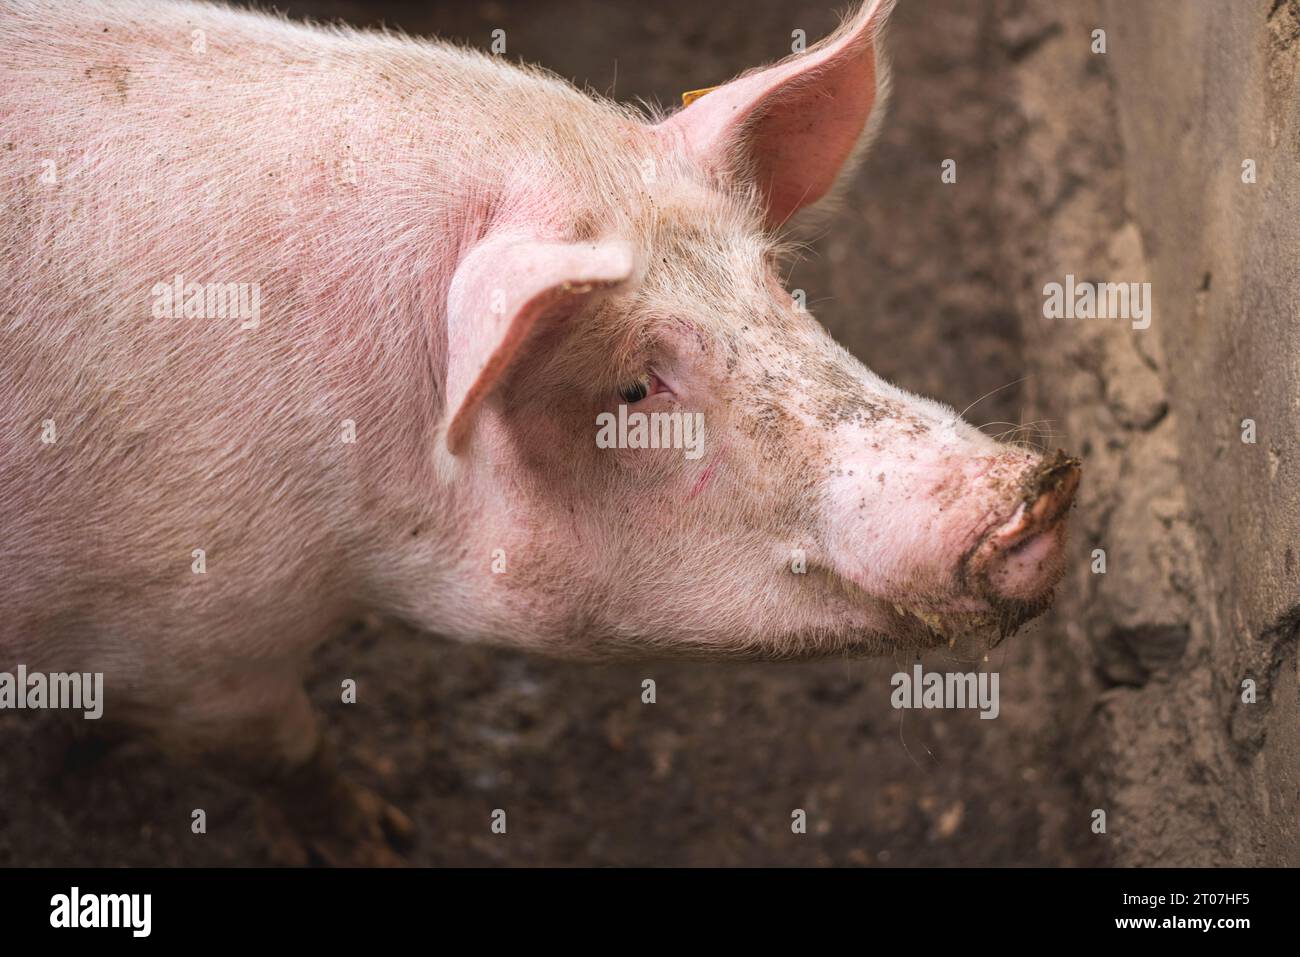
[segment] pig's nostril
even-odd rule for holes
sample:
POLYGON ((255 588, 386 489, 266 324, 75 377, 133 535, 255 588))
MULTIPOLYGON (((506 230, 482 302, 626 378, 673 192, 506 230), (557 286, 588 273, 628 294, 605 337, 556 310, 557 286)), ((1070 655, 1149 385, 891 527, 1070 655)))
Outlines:
POLYGON ((1072 503, 1080 480, 1080 469, 1076 463, 1070 462, 1063 468, 1052 471, 1041 480, 1037 497, 1021 504, 1011 519, 994 533, 993 539, 996 546, 1001 550, 1013 549, 1040 533, 1053 527, 1062 519, 1072 503))
POLYGON ((1065 540, 1065 517, 1077 491, 1080 475, 1077 461, 1060 456, 1056 461, 1044 465, 1033 477, 1035 495, 1023 501, 1009 520, 993 532, 985 541, 981 564, 994 591, 1008 599, 1035 600, 1049 590, 1061 574, 1063 545, 1065 540))

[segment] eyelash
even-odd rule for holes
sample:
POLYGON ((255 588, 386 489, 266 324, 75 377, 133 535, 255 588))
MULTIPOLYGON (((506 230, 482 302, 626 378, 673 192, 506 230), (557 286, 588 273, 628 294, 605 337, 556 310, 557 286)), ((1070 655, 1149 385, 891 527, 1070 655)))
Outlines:
POLYGON ((646 371, 631 382, 619 387, 618 392, 621 399, 629 405, 634 404, 654 394, 667 391, 662 382, 653 372, 646 371))

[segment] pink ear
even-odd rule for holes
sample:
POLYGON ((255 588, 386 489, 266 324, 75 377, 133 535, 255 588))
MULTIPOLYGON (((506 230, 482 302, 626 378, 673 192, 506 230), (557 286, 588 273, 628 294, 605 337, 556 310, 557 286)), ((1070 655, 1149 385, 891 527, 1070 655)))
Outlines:
POLYGON ((689 154, 714 173, 751 176, 767 200, 767 224, 775 228, 800 209, 826 196, 861 141, 876 102, 881 69, 875 39, 893 4, 893 0, 870 0, 834 34, 821 43, 768 68, 741 77, 711 91, 659 125, 660 132, 682 137, 689 154))
POLYGON ((484 240, 467 255, 455 272, 448 294, 448 364, 445 407, 450 421, 446 441, 453 455, 461 453, 469 437, 476 409, 504 376, 539 319, 565 309, 577 308, 582 299, 597 290, 617 285, 631 277, 635 265, 631 247, 622 242, 572 243, 536 241, 515 236, 484 240))

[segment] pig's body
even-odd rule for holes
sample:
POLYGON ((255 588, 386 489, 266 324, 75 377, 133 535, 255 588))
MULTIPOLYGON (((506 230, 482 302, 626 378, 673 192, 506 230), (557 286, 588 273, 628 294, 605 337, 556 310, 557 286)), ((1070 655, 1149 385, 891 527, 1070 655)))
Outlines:
POLYGON ((5 276, 0 381, 5 533, 0 542, 0 658, 107 674, 108 706, 237 710, 240 695, 266 696, 268 681, 296 687, 297 660, 380 593, 408 543, 433 538, 449 564, 457 524, 473 515, 433 474, 429 439, 438 416, 439 304, 460 242, 474 231, 476 175, 488 172, 463 132, 477 113, 483 136, 493 136, 484 103, 513 97, 510 73, 473 54, 391 38, 339 35, 224 10, 147 2, 137 5, 7 5, 0 18, 0 113, 5 119, 0 155, 5 276), (241 319, 153 318, 151 288, 180 274, 189 282, 258 282, 261 290, 259 327, 241 331, 241 319), (340 442, 345 418, 357 422, 357 444, 340 442), (37 182, 46 159, 57 163, 55 184, 37 182), (192 551, 206 550, 206 574, 192 572, 192 551), (54 420, 57 441, 38 442, 43 421, 54 420), (205 32, 206 53, 191 52, 193 30, 205 32))
MULTIPOLYGON (((945 640, 953 621, 1011 625, 1041 607, 1056 575, 1072 468, 994 443, 944 409, 883 384, 794 308, 769 271, 775 225, 823 193, 865 138, 879 71, 872 44, 882 9, 875 3, 817 55, 832 111, 808 176, 737 187, 715 155, 740 135, 727 125, 766 95, 737 81, 656 126, 541 73, 435 43, 305 26, 201 5, 0 3, 0 242, 6 282, 0 292, 0 503, 0 658, 43 669, 105 672, 106 715, 145 725, 177 750, 231 760, 259 773, 294 771, 318 751, 315 724, 300 685, 303 658, 348 619, 375 610, 463 640, 492 640, 576 658, 635 652, 774 657, 915 646, 945 640), (594 448, 595 418, 627 380, 647 382, 644 408, 707 408, 710 444, 700 461, 594 448), (258 316, 157 318, 158 286, 185 283, 257 283, 258 316), (809 571, 791 575, 796 551, 809 571)), ((785 172, 785 128, 743 163, 785 172)))
MULTIPOLYGON (((401 613, 404 562, 421 564, 422 615, 463 564, 485 564, 457 548, 476 508, 434 473, 446 288, 465 243, 481 235, 509 161, 579 132, 553 129, 558 110, 574 124, 613 128, 619 115, 563 84, 451 47, 368 34, 340 34, 209 7, 149 3, 104 6, 10 5, 0 17, 0 113, 6 118, 0 152, 5 273, 0 414, 5 442, 0 498, 6 505, 0 620, 5 658, 62 660, 111 674, 109 693, 187 687, 222 660, 239 668, 301 656, 343 620, 375 602, 401 613), (240 318, 153 318, 151 288, 180 274, 189 282, 258 282, 260 325, 242 331, 240 318), (55 184, 37 182, 46 159, 56 162, 55 184), (195 548, 206 550, 206 574, 191 571, 195 548), (345 419, 356 422, 357 443, 341 442, 345 419), (38 441, 45 420, 55 422, 56 442, 38 441), (194 30, 204 31, 206 52, 192 52, 194 30)), ((481 623, 464 622, 448 601, 447 630, 475 632, 481 623)))

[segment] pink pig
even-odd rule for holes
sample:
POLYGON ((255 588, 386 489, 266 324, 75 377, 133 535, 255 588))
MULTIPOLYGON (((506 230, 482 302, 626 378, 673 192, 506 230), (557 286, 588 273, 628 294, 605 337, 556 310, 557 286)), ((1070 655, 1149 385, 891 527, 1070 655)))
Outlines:
POLYGON ((309 27, 259 14, 187 3, 0 1, 0 189, 3 199, 0 371, 0 659, 34 668, 104 672, 105 717, 150 732, 179 754, 231 766, 291 805, 305 845, 326 861, 391 860, 386 841, 410 830, 401 813, 335 774, 300 682, 309 652, 356 615, 383 614, 450 637, 585 659, 623 655, 776 658, 918 650, 960 638, 978 653, 1045 608, 1058 578, 1078 463, 995 442, 946 408, 884 383, 835 342, 779 283, 783 225, 833 196, 878 126, 887 75, 877 40, 890 3, 871 1, 818 46, 716 88, 676 113, 650 120, 544 73, 453 46, 390 35, 309 27))

